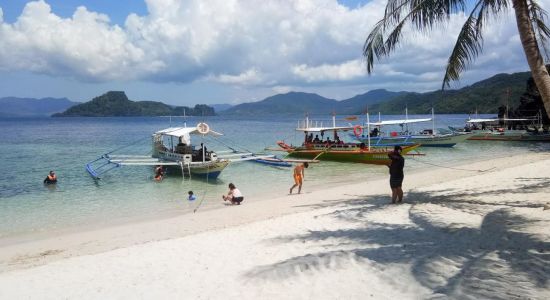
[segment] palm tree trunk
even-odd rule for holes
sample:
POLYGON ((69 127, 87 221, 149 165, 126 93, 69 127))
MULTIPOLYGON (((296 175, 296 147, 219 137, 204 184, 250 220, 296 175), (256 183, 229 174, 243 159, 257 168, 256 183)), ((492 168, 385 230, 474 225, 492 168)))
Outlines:
POLYGON ((516 17, 516 20, 521 41, 533 78, 540 94, 548 117, 550 118, 550 76, 544 64, 544 62, 540 52, 530 17, 527 2, 526 0, 512 0, 513 5, 516 17))

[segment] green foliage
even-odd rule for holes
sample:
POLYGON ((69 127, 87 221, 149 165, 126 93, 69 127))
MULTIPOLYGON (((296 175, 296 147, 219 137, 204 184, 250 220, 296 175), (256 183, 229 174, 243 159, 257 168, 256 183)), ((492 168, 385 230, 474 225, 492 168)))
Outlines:
POLYGON ((468 113, 473 112, 477 109, 479 113, 496 113, 499 106, 507 104, 511 107, 518 107, 520 96, 526 91, 526 84, 531 72, 524 72, 511 74, 499 74, 469 86, 456 90, 436 91, 424 93, 400 92, 392 92, 384 90, 375 90, 340 101, 325 98, 316 94, 294 92, 272 96, 258 102, 245 103, 235 106, 222 113, 246 115, 289 114, 329 114, 333 112, 340 114, 363 114, 367 106, 371 113, 380 111, 385 114, 402 114, 407 106, 410 113, 424 114, 429 113, 432 107, 439 113, 468 113), (510 95, 506 94, 509 89, 510 95))
POLYGON ((196 105, 195 108, 183 107, 172 107, 161 102, 149 101, 143 101, 135 102, 128 99, 124 92, 120 91, 110 91, 85 103, 80 104, 69 108, 65 112, 53 115, 57 117, 70 116, 102 117, 107 116, 162 116, 171 115, 175 116, 182 115, 192 115, 201 116, 206 115, 208 116, 215 115, 214 109, 206 105, 196 105))
MULTIPOLYGON (((367 72, 372 74, 374 66, 374 59, 381 59, 390 55, 396 48, 402 39, 405 26, 409 25, 414 30, 421 33, 427 33, 443 24, 448 24, 453 14, 462 13, 467 17, 459 33, 454 47, 447 64, 441 88, 449 87, 449 83, 459 79, 460 75, 475 58, 481 53, 483 46, 483 32, 487 23, 507 13, 510 7, 517 9, 518 5, 511 5, 513 1, 503 0, 476 0, 472 1, 460 0, 447 0, 443 1, 435 0, 388 0, 385 9, 383 18, 376 23, 366 39, 363 48, 363 55, 366 60, 367 72)), ((529 18, 532 28, 532 33, 536 35, 538 50, 544 52, 547 58, 549 53, 548 42, 550 35, 550 28, 546 27, 547 19, 547 12, 538 5, 537 0, 522 1, 529 6, 529 18)))
MULTIPOLYGON (((428 114, 433 106, 437 113, 472 113, 477 109, 478 113, 497 113, 498 106, 505 105, 516 108, 519 103, 520 97, 524 92, 527 80, 530 76, 530 72, 521 72, 523 73, 505 74, 499 74, 485 80, 476 83, 458 90, 435 91, 424 93, 407 93, 396 97, 388 101, 376 104, 368 108, 372 112, 376 112, 380 111, 386 114, 401 114, 407 106, 410 114, 428 114)), ((358 109, 357 113, 362 112, 358 109)))

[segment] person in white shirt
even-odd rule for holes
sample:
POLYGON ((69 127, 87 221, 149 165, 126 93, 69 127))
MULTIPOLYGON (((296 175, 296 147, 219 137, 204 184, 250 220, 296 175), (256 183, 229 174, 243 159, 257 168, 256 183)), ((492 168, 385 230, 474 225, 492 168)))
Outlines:
POLYGON ((222 199, 225 201, 229 201, 232 203, 230 204, 235 204, 240 205, 244 198, 241 193, 239 189, 237 189, 235 185, 231 182, 229 185, 229 191, 227 195, 222 195, 222 199))

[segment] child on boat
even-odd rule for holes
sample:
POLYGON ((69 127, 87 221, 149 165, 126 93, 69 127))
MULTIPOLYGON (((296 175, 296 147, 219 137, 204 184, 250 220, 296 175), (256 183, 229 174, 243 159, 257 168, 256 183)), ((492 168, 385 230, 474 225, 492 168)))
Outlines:
POLYGON ((230 204, 235 204, 240 205, 244 198, 241 193, 239 189, 237 189, 235 185, 231 182, 228 187, 229 187, 229 191, 227 195, 222 195, 222 199, 225 201, 229 201, 232 203, 230 204))

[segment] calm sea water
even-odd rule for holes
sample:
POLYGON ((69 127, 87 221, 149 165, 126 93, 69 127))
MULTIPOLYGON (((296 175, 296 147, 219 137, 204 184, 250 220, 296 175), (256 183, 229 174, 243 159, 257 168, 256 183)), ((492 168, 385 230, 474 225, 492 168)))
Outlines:
MULTIPOLYGON (((138 142, 116 153, 151 155, 151 133, 170 126, 170 119, 161 117, 146 118, 66 118, 0 119, 0 191, 0 238, 12 238, 34 233, 46 233, 86 226, 92 227, 125 222, 132 220, 191 213, 199 202, 186 200, 188 190, 193 190, 199 199, 203 199, 200 209, 224 208, 221 195, 227 191, 227 183, 234 182, 245 195, 244 204, 274 195, 285 195, 293 182, 290 168, 276 168, 249 162, 231 164, 216 181, 182 179, 182 176, 169 176, 160 183, 152 181, 153 167, 142 166, 118 168, 108 173, 99 181, 93 180, 84 169, 86 163, 109 151, 138 142), (60 182, 55 186, 44 186, 42 182, 49 170, 55 170, 60 182)), ((296 144, 301 143, 302 135, 294 131, 300 116, 263 118, 237 118, 233 117, 187 118, 187 126, 195 126, 198 122, 205 121, 215 130, 225 134, 218 141, 204 140, 210 150, 226 150, 223 143, 259 153, 269 146, 274 147, 277 139, 296 144)), ((425 163, 449 166, 464 162, 529 151, 547 150, 549 145, 497 142, 469 141, 449 149, 426 148, 421 151, 428 155, 407 160, 407 170, 434 167, 425 163)), ((304 191, 351 182, 367 181, 387 174, 387 168, 383 166, 322 162, 307 169, 304 191)), ((437 115, 438 127, 463 126, 466 115, 437 115)), ((330 116, 313 117, 330 125, 330 116)), ((182 125, 182 119, 171 119, 172 126, 182 125)), ((348 124, 342 117, 338 117, 338 125, 348 124)), ((385 119, 400 118, 402 116, 381 116, 385 119)), ((201 142, 200 138, 192 141, 197 144, 201 142)))

